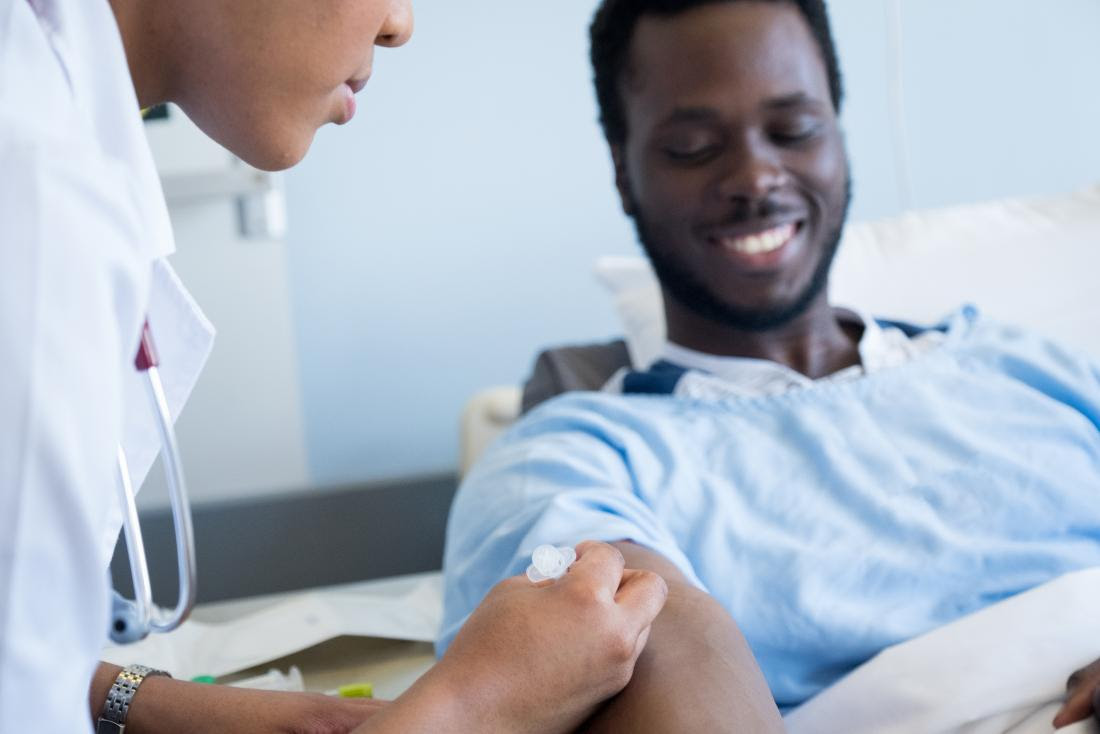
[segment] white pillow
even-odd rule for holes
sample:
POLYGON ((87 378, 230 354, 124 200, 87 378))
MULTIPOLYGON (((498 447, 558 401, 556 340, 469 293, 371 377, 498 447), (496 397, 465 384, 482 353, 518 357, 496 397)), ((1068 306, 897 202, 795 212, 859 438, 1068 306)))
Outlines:
POLYGON ((597 259, 595 266, 595 276, 612 294, 616 310, 623 327, 625 339, 633 366, 641 368, 647 367, 657 358, 664 342, 666 333, 661 292, 657 279, 647 259, 639 256, 606 256, 597 259))
MULTIPOLYGON (((876 222, 849 225, 831 273, 831 301, 879 316, 932 324, 963 303, 973 303, 984 313, 1002 321, 1016 323, 1100 357, 1100 190, 1100 185, 1073 194, 1031 199, 1013 199, 915 212, 876 222)), ((596 276, 612 293, 634 366, 646 367, 658 356, 665 334, 660 288, 645 257, 601 257, 595 265, 596 276)))

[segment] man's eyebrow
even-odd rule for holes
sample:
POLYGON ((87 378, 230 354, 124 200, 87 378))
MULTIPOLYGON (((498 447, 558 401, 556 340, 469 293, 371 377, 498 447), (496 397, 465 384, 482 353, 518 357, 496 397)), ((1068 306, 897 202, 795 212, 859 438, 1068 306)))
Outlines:
POLYGON ((797 92, 790 94, 781 96, 767 100, 764 106, 769 109, 784 109, 796 107, 817 107, 824 106, 823 102, 803 92, 797 92))
MULTIPOLYGON (((686 122, 713 122, 721 119, 721 114, 715 109, 711 107, 675 107, 660 123, 664 125, 686 122)), ((804 92, 796 92, 768 99, 764 102, 763 107, 770 110, 781 110, 795 108, 826 108, 828 104, 804 92)))
POLYGON ((708 122, 720 119, 719 113, 715 109, 706 107, 676 107, 663 119, 662 124, 668 124, 680 122, 708 122))

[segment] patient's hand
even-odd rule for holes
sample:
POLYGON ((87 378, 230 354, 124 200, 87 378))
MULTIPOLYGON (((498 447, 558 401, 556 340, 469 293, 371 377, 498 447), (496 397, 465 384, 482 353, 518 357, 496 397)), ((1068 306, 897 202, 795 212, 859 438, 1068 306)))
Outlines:
POLYGON ((1067 726, 1087 718, 1090 714, 1094 716, 1100 721, 1100 659, 1073 673, 1067 682, 1067 690, 1065 703, 1053 721, 1053 725, 1057 728, 1067 726))

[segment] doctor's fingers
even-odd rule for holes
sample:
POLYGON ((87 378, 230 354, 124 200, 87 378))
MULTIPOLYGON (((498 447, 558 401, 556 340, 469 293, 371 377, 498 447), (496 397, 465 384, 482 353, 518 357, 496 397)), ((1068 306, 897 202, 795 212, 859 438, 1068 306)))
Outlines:
POLYGON ((623 578, 625 560, 621 552, 613 546, 603 542, 585 541, 576 546, 577 558, 566 574, 559 581, 581 593, 595 591, 607 600, 613 599, 619 588, 623 578))
POLYGON ((663 608, 667 600, 669 591, 667 583, 659 574, 647 570, 627 569, 623 572, 622 581, 615 599, 628 621, 639 629, 644 628, 648 634, 648 628, 663 608))

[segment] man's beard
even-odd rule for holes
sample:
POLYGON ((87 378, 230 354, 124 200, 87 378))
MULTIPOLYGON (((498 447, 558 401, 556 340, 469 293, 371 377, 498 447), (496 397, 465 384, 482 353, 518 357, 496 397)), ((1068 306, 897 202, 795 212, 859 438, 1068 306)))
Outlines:
POLYGON ((709 290, 706 284, 677 262, 675 258, 664 254, 654 244, 653 238, 646 224, 643 209, 634 202, 634 222, 638 237, 663 288, 680 304, 705 319, 743 331, 767 331, 783 326, 804 313, 827 286, 830 269, 840 243, 851 195, 850 182, 846 186, 844 207, 838 222, 826 238, 825 249, 809 282, 791 302, 755 308, 737 306, 725 302, 709 290))

